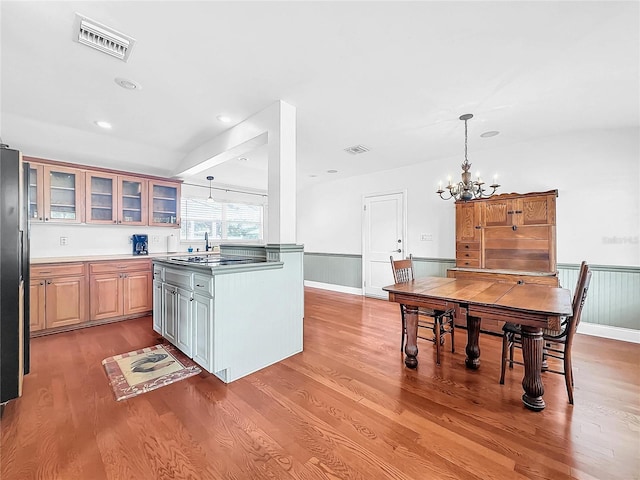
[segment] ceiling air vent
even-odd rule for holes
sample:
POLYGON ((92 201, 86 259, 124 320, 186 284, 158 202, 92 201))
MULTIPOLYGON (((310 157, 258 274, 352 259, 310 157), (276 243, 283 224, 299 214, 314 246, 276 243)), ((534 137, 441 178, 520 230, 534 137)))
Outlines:
POLYGON ((76 13, 74 25, 74 41, 78 42, 108 54, 126 62, 130 55, 135 41, 136 40, 109 27, 76 13))
POLYGON ((369 149, 369 148, 363 145, 357 145, 355 146, 350 147, 343 149, 348 153, 349 153, 353 155, 364 153, 370 150, 369 149))

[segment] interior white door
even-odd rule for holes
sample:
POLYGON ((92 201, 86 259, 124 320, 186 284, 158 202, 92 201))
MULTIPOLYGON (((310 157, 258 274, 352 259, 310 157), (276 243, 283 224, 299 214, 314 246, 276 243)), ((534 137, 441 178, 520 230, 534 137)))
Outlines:
POLYGON ((405 196, 403 191, 394 193, 366 196, 364 198, 363 245, 363 274, 364 284, 363 288, 365 296, 388 298, 388 293, 382 290, 383 287, 394 283, 390 262, 390 255, 397 259, 405 258, 405 233, 406 229, 405 212, 405 196))

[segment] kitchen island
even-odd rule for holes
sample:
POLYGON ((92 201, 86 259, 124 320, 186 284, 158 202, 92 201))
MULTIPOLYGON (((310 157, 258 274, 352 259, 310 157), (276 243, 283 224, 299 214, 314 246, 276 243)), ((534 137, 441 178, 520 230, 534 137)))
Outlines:
POLYGON ((219 254, 153 258, 153 326, 154 330, 209 372, 228 383, 302 351, 303 315, 303 296, 302 245, 269 245, 263 246, 223 245, 219 254))

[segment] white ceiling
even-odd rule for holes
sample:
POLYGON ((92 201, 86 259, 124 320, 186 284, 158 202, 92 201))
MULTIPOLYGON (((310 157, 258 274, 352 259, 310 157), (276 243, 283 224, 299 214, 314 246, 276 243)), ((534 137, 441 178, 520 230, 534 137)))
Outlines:
MULTIPOLYGON (((450 157, 462 158, 464 127, 457 117, 469 112, 476 116, 469 122, 469 152, 580 130, 639 127, 639 1, 442 2, 289 2, 141 1, 133 2, 1 1, 1 140, 29 155, 167 176, 179 171, 183 157, 203 143, 280 99, 298 108, 298 188, 333 179, 450 157), (75 12, 112 27, 137 39, 130 60, 126 63, 72 41, 75 12), (116 76, 132 80, 143 86, 139 91, 124 90, 114 82, 116 76), (372 150, 357 157, 343 152, 343 148, 363 143, 372 150), (105 132, 94 124, 97 119, 111 122, 114 129, 105 132), (481 132, 499 130, 497 137, 479 138, 481 132), (232 122, 224 125, 215 118, 224 113, 232 122)), ((205 175, 212 174, 220 184, 266 189, 265 152, 264 148, 200 174, 193 181, 206 184, 205 175)), ((436 175, 452 169, 443 163, 436 175)))

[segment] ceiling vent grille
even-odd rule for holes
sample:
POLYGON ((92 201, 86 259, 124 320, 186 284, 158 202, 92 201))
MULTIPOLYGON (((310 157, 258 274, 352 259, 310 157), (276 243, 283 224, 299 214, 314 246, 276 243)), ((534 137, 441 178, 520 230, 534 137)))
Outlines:
POLYGON ((369 148, 363 145, 357 145, 355 146, 350 147, 343 149, 348 153, 355 155, 360 154, 369 151, 369 148))
POLYGON ((76 13, 74 25, 74 41, 78 42, 127 62, 134 44, 136 40, 109 27, 76 13))

